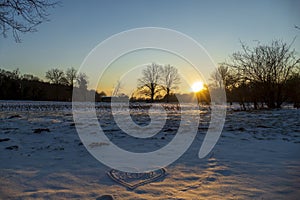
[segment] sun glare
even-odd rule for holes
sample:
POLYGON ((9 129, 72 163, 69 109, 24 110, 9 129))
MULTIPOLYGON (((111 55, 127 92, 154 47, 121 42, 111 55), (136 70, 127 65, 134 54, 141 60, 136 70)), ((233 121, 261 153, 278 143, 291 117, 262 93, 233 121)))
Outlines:
POLYGON ((192 88, 193 92, 197 92, 201 91, 204 87, 204 86, 203 82, 199 81, 200 82, 195 82, 192 86, 192 88))

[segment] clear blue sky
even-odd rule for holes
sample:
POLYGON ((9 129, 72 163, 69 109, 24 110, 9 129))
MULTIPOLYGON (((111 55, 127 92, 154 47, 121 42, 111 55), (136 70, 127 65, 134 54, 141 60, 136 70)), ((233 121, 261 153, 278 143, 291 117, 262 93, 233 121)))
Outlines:
POLYGON ((31 73, 43 78, 45 73, 48 69, 57 67, 64 69, 72 66, 78 68, 87 54, 100 42, 112 35, 132 28, 152 26, 170 28, 189 35, 205 47, 216 63, 223 62, 230 54, 240 49, 240 40, 252 45, 256 44, 256 40, 266 43, 278 38, 290 43, 296 35, 297 39, 294 46, 300 55, 300 30, 295 29, 294 25, 300 26, 300 1, 279 0, 255 1, 216 1, 184 0, 180 1, 172 0, 111 0, 91 1, 67 0, 62 2, 62 6, 49 10, 51 21, 41 24, 38 28, 38 32, 21 35, 22 43, 15 43, 11 37, 0 39, 0 67, 9 70, 19 68, 22 73, 31 73))

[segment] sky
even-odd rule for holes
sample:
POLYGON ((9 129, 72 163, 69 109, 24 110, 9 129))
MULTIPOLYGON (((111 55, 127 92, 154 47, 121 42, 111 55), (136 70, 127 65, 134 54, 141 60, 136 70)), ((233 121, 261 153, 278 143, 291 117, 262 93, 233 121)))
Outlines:
MULTIPOLYGON (((22 43, 15 43, 12 37, 0 38, 0 67, 9 70, 19 68, 22 74, 27 73, 36 75, 43 79, 46 71, 52 68, 59 68, 64 70, 70 67, 79 68, 88 54, 101 42, 115 34, 134 28, 149 27, 161 27, 176 30, 189 36, 201 44, 211 57, 214 63, 220 63, 228 60, 230 55, 240 49, 240 40, 254 47, 258 42, 269 44, 272 40, 279 39, 289 43, 296 37, 293 47, 300 53, 300 30, 293 27, 300 26, 300 1, 288 0, 243 1, 233 0, 226 1, 176 0, 104 0, 96 1, 64 0, 61 5, 49 10, 49 21, 38 26, 38 32, 21 35, 22 43)), ((121 75, 112 78, 106 83, 108 88, 113 86, 121 75)), ((90 89, 96 85, 98 80, 91 76, 90 81, 90 89)), ((120 68, 124 67, 124 63, 119 64, 113 74, 120 68)), ((88 75, 93 72, 86 72, 88 75)))

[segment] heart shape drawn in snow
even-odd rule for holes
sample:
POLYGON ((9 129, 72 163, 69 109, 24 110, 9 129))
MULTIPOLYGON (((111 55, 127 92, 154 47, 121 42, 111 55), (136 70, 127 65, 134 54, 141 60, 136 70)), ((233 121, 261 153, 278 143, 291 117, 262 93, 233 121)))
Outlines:
POLYGON ((138 187, 154 181, 159 179, 160 178, 165 176, 166 174, 166 170, 163 168, 157 170, 145 173, 132 173, 124 172, 113 169, 108 172, 108 176, 118 183, 132 190, 138 187))

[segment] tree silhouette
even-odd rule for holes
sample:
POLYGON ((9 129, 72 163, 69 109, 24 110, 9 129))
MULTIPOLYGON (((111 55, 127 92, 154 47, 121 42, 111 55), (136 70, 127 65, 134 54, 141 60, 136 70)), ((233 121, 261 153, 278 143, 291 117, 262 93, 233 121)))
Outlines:
POLYGON ((294 73, 294 74, 287 82, 285 89, 286 94, 288 98, 288 100, 294 103, 294 107, 296 108, 300 108, 300 92, 299 88, 300 84, 300 73, 298 72, 299 73, 294 73))
POLYGON ((51 69, 47 71, 45 76, 51 83, 56 84, 67 84, 67 79, 66 79, 63 71, 57 68, 53 68, 55 69, 51 69))
POLYGON ((122 85, 120 81, 118 80, 116 84, 117 85, 113 87, 112 96, 119 96, 120 94, 120 90, 122 89, 122 85))
POLYGON ((48 20, 48 14, 46 10, 50 7, 54 7, 58 3, 53 1, 45 0, 0 0, 0 31, 5 38, 7 36, 7 32, 11 29, 14 38, 16 42, 20 42, 19 33, 36 32, 36 26, 43 22, 48 20))
POLYGON ((86 74, 84 73, 79 73, 79 75, 77 77, 77 82, 79 89, 83 90, 87 90, 88 80, 88 78, 86 74))
POLYGON ((171 91, 178 88, 178 84, 180 83, 180 78, 178 72, 178 70, 174 67, 170 65, 165 65, 162 69, 162 77, 161 77, 163 88, 166 92, 166 96, 167 102, 169 102, 169 98, 170 94, 171 91))
POLYGON ((95 91, 91 93, 89 93, 87 89, 88 85, 88 78, 86 74, 84 73, 79 73, 77 77, 77 81, 78 89, 76 93, 76 100, 79 101, 86 101, 87 99, 91 99, 91 96, 87 96, 90 95, 94 95, 95 98, 95 95, 96 91, 95 91))
POLYGON ((64 72, 61 70, 57 68, 55 68, 47 71, 45 76, 53 85, 54 83, 55 91, 56 100, 59 100, 59 90, 60 84, 63 85, 67 85, 67 81, 64 75, 64 72))
POLYGON ((236 73, 231 69, 223 64, 221 64, 211 75, 209 80, 210 80, 211 84, 210 82, 209 86, 212 90, 216 90, 225 89, 227 96, 227 100, 232 103, 233 100, 232 93, 233 90, 237 84, 238 80, 237 79, 238 77, 236 73))
MULTIPOLYGON (((22 75, 18 69, 11 71, 0 69, 0 99, 11 100, 29 100, 64 101, 72 101, 72 90, 70 90, 70 86, 63 82, 54 84, 52 80, 51 83, 42 81, 37 77, 33 75, 29 74, 24 74, 22 75)), ((86 97, 90 97, 88 99, 94 98, 98 101, 101 101, 101 97, 106 94, 103 92, 99 93, 94 90, 87 90, 88 78, 84 73, 79 75, 78 87, 74 86, 73 90, 80 92, 78 96, 78 100, 81 101, 86 99, 86 97)), ((62 70, 58 70, 60 75, 62 70)), ((51 71, 58 71, 52 69, 51 71)))
POLYGON ((260 44, 252 49, 242 43, 242 51, 233 54, 231 58, 231 63, 226 63, 227 66, 233 68, 237 72, 236 76, 238 77, 240 83, 242 83, 239 87, 251 86, 253 91, 259 92, 255 94, 260 96, 261 100, 265 102, 269 108, 280 108, 282 104, 286 99, 284 95, 284 86, 287 82, 292 76, 297 68, 299 69, 300 59, 296 57, 295 50, 291 50, 291 44, 289 45, 280 41, 274 41, 269 45, 260 45, 260 44))
POLYGON ((160 84, 161 76, 161 66, 158 65, 154 63, 151 63, 153 64, 147 66, 142 72, 142 78, 138 79, 138 90, 143 94, 150 97, 152 103, 154 101, 154 97, 162 90, 162 88, 160 84))
POLYGON ((69 68, 66 70, 65 77, 67 81, 67 83, 71 88, 72 89, 77 78, 77 70, 75 68, 71 67, 72 68, 69 68))
POLYGON ((211 75, 210 79, 212 82, 211 86, 215 88, 221 88, 225 87, 225 88, 230 86, 230 85, 233 81, 233 75, 228 66, 222 65, 220 65, 211 75))

